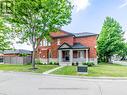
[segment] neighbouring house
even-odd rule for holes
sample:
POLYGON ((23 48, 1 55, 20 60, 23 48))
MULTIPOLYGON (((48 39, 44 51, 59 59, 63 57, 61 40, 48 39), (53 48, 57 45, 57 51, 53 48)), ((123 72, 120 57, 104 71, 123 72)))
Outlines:
POLYGON ((45 39, 42 40, 40 46, 38 48, 37 53, 37 57, 40 61, 44 63, 55 62, 59 63, 61 65, 72 65, 72 63, 76 63, 91 62, 97 63, 97 59, 96 46, 96 41, 98 34, 91 33, 87 32, 81 33, 71 33, 61 30, 58 32, 52 32, 50 35, 52 40, 49 42, 45 39))
POLYGON ((19 50, 5 50, 2 52, 1 50, 0 57, 0 63, 7 64, 22 64, 31 63, 32 56, 31 58, 32 52, 27 50, 17 49, 19 50))

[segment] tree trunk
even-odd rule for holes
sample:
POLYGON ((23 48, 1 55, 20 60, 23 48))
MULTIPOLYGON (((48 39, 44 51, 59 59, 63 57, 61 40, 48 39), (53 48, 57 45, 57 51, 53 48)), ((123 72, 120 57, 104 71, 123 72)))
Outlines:
POLYGON ((111 60, 111 56, 106 56, 106 62, 108 63, 112 63, 111 60))
POLYGON ((109 61, 107 56, 104 56, 104 62, 108 63, 108 61, 109 61))
POLYGON ((110 63, 113 63, 111 61, 111 57, 108 57, 108 63, 112 64, 110 63))
POLYGON ((32 59, 32 68, 35 69, 35 58, 36 50, 37 49, 33 48, 32 59))

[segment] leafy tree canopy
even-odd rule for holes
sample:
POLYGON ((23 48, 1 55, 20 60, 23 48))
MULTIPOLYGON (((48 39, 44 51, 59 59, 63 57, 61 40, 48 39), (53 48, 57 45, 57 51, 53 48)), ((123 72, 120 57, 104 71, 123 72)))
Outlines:
POLYGON ((127 43, 124 43, 123 45, 123 49, 121 49, 118 53, 118 55, 122 57, 121 61, 122 60, 125 60, 127 56, 127 43))
POLYGON ((9 30, 8 32, 8 27, 6 27, 5 23, 2 17, 0 17, 0 50, 3 50, 10 49, 10 44, 11 46, 9 39, 9 34, 8 36, 9 30))
POLYGON ((121 26, 120 25, 117 21, 110 17, 106 17, 106 18, 102 27, 102 29, 97 41, 97 48, 98 56, 101 61, 109 61, 111 56, 114 54, 116 54, 121 50, 123 49, 124 42, 123 35, 124 33, 121 26))
POLYGON ((45 38, 49 39, 49 33, 52 32, 56 31, 61 28, 61 27, 70 23, 71 19, 72 6, 70 2, 67 0, 15 0, 14 5, 13 7, 12 5, 12 11, 13 9, 11 16, 9 16, 8 21, 12 23, 14 27, 15 26, 16 26, 15 29, 18 34, 19 34, 19 38, 20 38, 22 42, 30 41, 33 47, 33 59, 32 61, 33 65, 33 69, 35 66, 35 61, 34 63, 35 56, 35 52, 39 44, 41 39, 45 38), (36 40, 39 39, 40 39, 40 40, 36 40))

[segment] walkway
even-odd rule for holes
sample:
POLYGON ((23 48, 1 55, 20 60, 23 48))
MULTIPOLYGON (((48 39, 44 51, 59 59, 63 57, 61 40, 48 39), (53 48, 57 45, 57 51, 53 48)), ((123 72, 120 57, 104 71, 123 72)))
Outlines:
POLYGON ((44 74, 50 74, 50 73, 55 71, 64 67, 65 66, 61 66, 54 68, 45 72, 42 73, 44 74))

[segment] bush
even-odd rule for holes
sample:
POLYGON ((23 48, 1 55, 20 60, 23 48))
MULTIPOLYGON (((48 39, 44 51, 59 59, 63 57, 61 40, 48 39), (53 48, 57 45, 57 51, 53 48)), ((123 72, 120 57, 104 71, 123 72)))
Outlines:
POLYGON ((36 60, 35 63, 37 65, 43 65, 43 64, 40 60, 36 60))
POLYGON ((76 64, 72 63, 72 67, 73 66, 76 64))
POLYGON ((49 65, 53 65, 54 63, 53 62, 49 62, 49 65))
POLYGON ((19 54, 20 57, 22 57, 31 56, 28 54, 23 53, 25 54, 19 54))
POLYGON ((52 65, 59 65, 59 63, 55 62, 54 63, 53 61, 48 64, 52 65))
POLYGON ((80 63, 76 62, 76 66, 80 65, 78 64, 80 63))
POLYGON ((57 63, 56 61, 54 65, 59 65, 58 61, 57 63))
POLYGON ((78 66, 79 64, 77 61, 76 63, 72 63, 72 66, 78 66))
POLYGON ((29 63, 23 64, 26 65, 31 65, 32 63, 31 62, 29 63))
POLYGON ((87 66, 91 67, 95 65, 94 62, 86 62, 81 64, 85 65, 89 65, 87 66))

